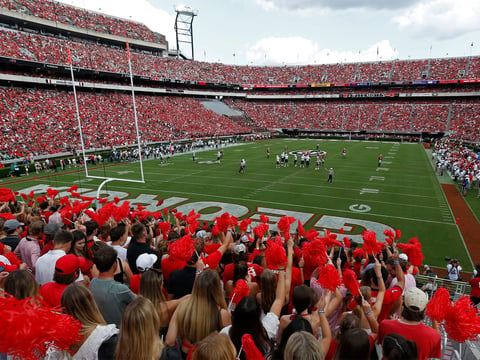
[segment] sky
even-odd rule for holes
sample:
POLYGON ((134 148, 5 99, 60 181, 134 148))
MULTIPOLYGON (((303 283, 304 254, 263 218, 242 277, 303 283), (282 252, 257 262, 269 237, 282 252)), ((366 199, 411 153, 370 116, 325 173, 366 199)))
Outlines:
MULTIPOLYGON (((165 35, 171 49, 176 49, 176 39, 174 27, 177 6, 185 6, 199 11, 193 19, 194 60, 219 63, 258 66, 271 65, 294 65, 357 62, 386 61, 396 59, 414 59, 456 57, 480 55, 480 0, 187 0, 174 2, 161 0, 60 0, 68 4, 144 23, 152 30, 165 35)), ((191 59, 191 46, 180 42, 180 50, 191 59)))

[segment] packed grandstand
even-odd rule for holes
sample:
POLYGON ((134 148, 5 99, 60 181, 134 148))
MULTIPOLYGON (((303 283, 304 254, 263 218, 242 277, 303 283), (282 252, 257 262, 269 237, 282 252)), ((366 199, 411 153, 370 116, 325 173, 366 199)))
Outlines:
MULTIPOLYGON (((77 100, 85 148, 93 150, 127 147, 136 144, 136 139, 126 42, 129 46, 140 137, 145 144, 151 145, 224 136, 244 136, 280 133, 363 138, 401 137, 408 140, 446 136, 476 145, 480 140, 480 57, 438 58, 297 66, 242 66, 186 60, 170 56, 165 36, 151 31, 144 25, 130 20, 114 18, 51 1, 17 0, 0 0, 0 163, 5 166, 19 159, 37 160, 80 150, 80 133, 75 104, 77 100), (72 90, 71 71, 74 75, 77 92, 76 100, 72 90)), ((400 264, 397 253, 393 265, 400 264)), ((365 308, 367 318, 372 311, 365 308)))

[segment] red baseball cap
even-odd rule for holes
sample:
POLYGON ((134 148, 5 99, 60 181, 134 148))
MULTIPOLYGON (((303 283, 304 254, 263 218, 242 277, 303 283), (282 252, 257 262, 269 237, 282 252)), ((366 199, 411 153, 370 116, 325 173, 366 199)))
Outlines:
POLYGON ((72 254, 68 254, 70 255, 65 255, 61 257, 56 261, 55 268, 55 272, 58 274, 63 275, 67 275, 75 273, 80 266, 80 264, 77 256, 76 256, 72 254))

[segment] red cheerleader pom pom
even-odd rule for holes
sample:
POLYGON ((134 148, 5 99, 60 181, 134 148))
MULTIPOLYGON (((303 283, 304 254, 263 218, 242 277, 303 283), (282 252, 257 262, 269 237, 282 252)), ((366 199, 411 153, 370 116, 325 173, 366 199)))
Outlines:
POLYGON ((169 246, 169 254, 174 258, 179 260, 188 261, 191 259, 193 254, 195 250, 194 246, 194 242, 192 240, 190 235, 186 235, 169 246))
POLYGON ((352 292, 352 297, 357 297, 359 294, 359 283, 357 280, 356 275, 354 271, 350 269, 345 269, 343 272, 343 281, 346 288, 352 292))
POLYGON ((8 295, 0 298, 0 306, 2 309, 2 315, 0 318, 0 327, 9 331, 3 331, 0 340, 0 352, 9 354, 22 359, 31 360, 43 358, 50 345, 60 350, 65 350, 69 351, 69 347, 80 340, 80 332, 82 324, 71 316, 62 313, 57 310, 44 305, 40 305, 31 299, 18 300, 8 295))
POLYGON ((300 220, 298 220, 298 234, 300 237, 304 237, 306 234, 305 230, 300 220))
POLYGON ((328 264, 324 266, 324 267, 320 269, 318 281, 324 289, 335 291, 337 287, 341 284, 341 280, 339 274, 337 270, 333 264, 328 264))
POLYGON ((476 310, 471 303, 469 296, 463 296, 452 306, 447 309, 445 316, 444 327, 449 337, 457 342, 462 343, 469 340, 473 341, 478 340, 478 335, 480 332, 480 319, 476 310))
POLYGON ((351 242, 349 238, 348 237, 344 237, 343 240, 343 242, 346 248, 350 248, 351 246, 351 242))
POLYGON ((395 236, 396 240, 399 240, 401 237, 401 231, 400 229, 396 229, 395 236))
POLYGON ((236 305, 237 305, 239 301, 243 299, 244 297, 249 295, 250 291, 249 287, 246 281, 242 279, 241 279, 236 282, 234 289, 230 298, 232 303, 236 305))
POLYGON ((242 231, 246 232, 248 228, 248 225, 250 225, 252 221, 252 219, 250 218, 248 219, 244 219, 240 222, 239 229, 242 231))
POLYGON ((279 230, 279 231, 283 233, 285 241, 286 240, 288 240, 290 236, 290 230, 291 224, 295 222, 297 220, 293 217, 283 216, 279 221, 277 225, 277 227, 279 230))
POLYGON ((263 214, 260 215, 260 219, 263 223, 267 223, 269 222, 269 218, 263 214))
POLYGON ((171 224, 168 222, 160 222, 159 225, 159 227, 163 235, 163 238, 166 239, 168 238, 168 231, 170 230, 171 224))
POLYGON ((267 232, 269 228, 269 225, 265 223, 263 223, 258 225, 254 228, 254 232, 257 237, 261 239, 265 234, 266 230, 267 232))
POLYGON ((271 239, 267 241, 267 247, 265 253, 265 257, 268 265, 279 266, 284 266, 287 262, 287 257, 285 249, 280 241, 275 241, 271 239))
POLYGON ((448 290, 442 287, 437 289, 434 295, 427 305, 426 308, 426 315, 432 319, 441 322, 444 320, 446 311, 451 305, 450 295, 448 290))
POLYGON ((253 340, 251 334, 247 333, 242 336, 242 348, 245 353, 246 357, 247 360, 266 360, 256 346, 253 340))

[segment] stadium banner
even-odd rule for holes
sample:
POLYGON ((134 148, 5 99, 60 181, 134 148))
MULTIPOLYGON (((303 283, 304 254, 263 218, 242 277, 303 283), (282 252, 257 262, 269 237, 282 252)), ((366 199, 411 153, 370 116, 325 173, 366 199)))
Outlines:
POLYGON ((441 80, 440 79, 439 84, 456 84, 460 81, 456 80, 441 80))
POLYGON ((436 84, 439 82, 436 80, 415 80, 411 82, 414 85, 431 85, 436 84))
POLYGON ((479 83, 480 81, 480 79, 464 79, 459 81, 461 82, 459 83, 479 83))
POLYGON ((327 83, 313 83, 309 86, 314 87, 329 87, 333 84, 327 83))

